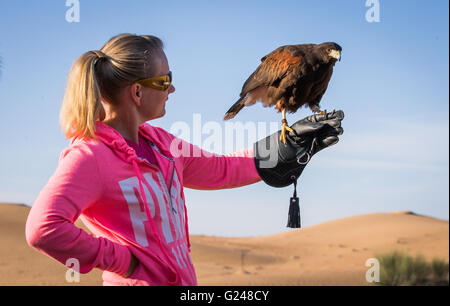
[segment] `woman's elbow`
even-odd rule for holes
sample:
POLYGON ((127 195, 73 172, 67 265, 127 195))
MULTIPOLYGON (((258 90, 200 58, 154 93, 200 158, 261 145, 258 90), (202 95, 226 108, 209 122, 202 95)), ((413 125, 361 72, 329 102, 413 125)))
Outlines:
POLYGON ((55 225, 47 220, 44 220, 36 216, 32 216, 30 213, 26 222, 25 231, 25 236, 27 244, 31 247, 38 249, 45 249, 46 244, 50 242, 51 237, 56 231, 55 225))
POLYGON ((26 223, 25 232, 25 236, 27 244, 31 247, 35 248, 39 248, 42 242, 40 231, 38 226, 32 222, 28 219, 26 223))

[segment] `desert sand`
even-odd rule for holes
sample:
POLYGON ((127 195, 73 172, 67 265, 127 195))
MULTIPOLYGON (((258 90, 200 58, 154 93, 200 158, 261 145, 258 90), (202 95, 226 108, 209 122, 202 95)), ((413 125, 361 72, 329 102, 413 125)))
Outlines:
MULTIPOLYGON (((400 212, 368 214, 340 219, 284 233, 262 237, 232 238, 191 235, 192 257, 197 273, 199 285, 286 285, 290 286, 303 285, 370 285, 365 278, 366 271, 370 268, 365 266, 366 260, 379 254, 397 250, 413 255, 421 254, 428 260, 435 258, 449 260, 449 222, 429 217, 417 215, 408 211, 400 212)), ((22 205, 0 204, 0 285, 50 285, 73 286, 102 285, 101 270, 95 269, 87 274, 81 274, 79 283, 66 283, 67 267, 29 247, 26 242, 24 232, 26 219, 30 208, 22 205)), ((77 226, 84 228, 78 221, 77 226)))

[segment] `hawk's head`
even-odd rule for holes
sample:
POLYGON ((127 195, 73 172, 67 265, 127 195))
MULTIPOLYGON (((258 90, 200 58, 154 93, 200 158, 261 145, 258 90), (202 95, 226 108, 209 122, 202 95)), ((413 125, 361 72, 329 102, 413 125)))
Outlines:
POLYGON ((342 48, 337 44, 333 42, 326 42, 316 46, 318 52, 320 57, 323 61, 327 63, 329 62, 334 63, 341 60, 341 54, 342 48))

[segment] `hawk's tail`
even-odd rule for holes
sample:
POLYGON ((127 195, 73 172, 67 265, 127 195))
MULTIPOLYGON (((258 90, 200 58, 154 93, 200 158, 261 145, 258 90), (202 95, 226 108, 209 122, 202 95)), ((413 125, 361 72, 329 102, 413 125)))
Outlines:
POLYGON ((224 117, 224 120, 228 120, 234 118, 237 113, 245 106, 245 102, 243 97, 241 97, 238 101, 231 106, 231 107, 226 113, 224 117))

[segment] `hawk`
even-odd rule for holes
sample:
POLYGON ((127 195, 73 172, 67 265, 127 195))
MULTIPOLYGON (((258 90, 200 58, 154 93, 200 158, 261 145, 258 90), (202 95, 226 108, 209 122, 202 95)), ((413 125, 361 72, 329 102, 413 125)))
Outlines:
POLYGON ((262 58, 261 63, 245 82, 241 91, 239 100, 225 113, 224 120, 232 119, 243 107, 252 105, 260 100, 266 108, 275 105, 278 112, 282 112, 282 127, 280 139, 285 144, 286 131, 292 131, 286 120, 286 111, 293 114, 302 106, 308 106, 313 112, 322 113, 319 104, 331 78, 336 61, 340 61, 342 48, 334 42, 326 42, 321 44, 305 44, 281 46, 262 58))

